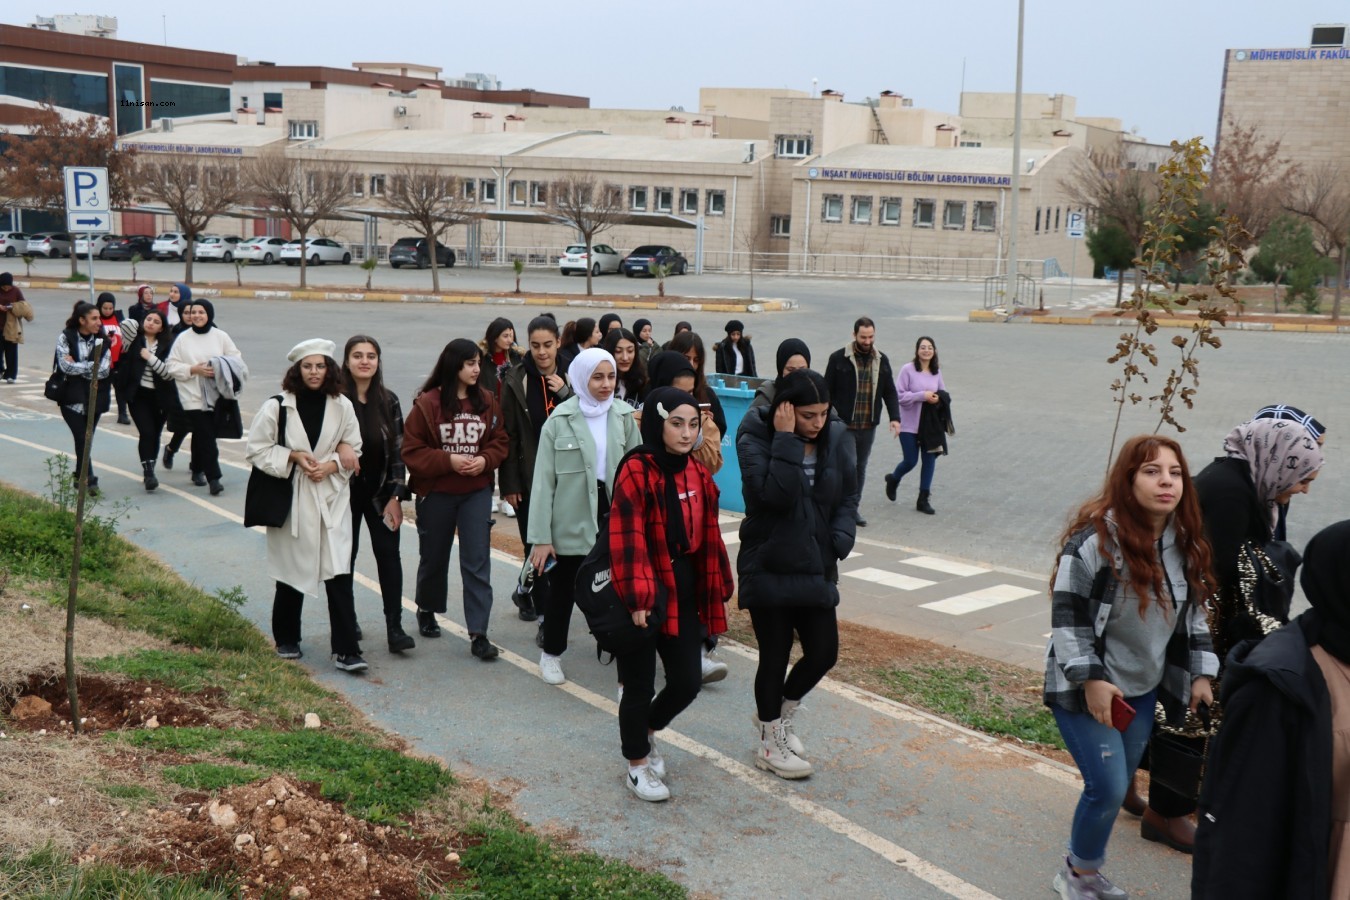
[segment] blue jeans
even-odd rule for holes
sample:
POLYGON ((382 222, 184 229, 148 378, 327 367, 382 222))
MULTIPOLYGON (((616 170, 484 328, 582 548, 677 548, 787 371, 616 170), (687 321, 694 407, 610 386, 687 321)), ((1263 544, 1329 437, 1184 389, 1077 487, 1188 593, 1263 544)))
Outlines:
POLYGON ((1099 870, 1105 861, 1107 844, 1120 807, 1149 740, 1154 720, 1155 690, 1142 696, 1124 698, 1138 713, 1124 733, 1099 723, 1088 713, 1071 713, 1056 705, 1051 708, 1062 736, 1084 779, 1084 788, 1074 814, 1068 850, 1069 864, 1085 870, 1099 870))
POLYGON ((921 461, 920 491, 930 491, 934 473, 937 454, 929 453, 921 453, 916 433, 901 432, 900 437, 900 442, 903 454, 903 460, 895 469, 891 475, 897 483, 921 461))

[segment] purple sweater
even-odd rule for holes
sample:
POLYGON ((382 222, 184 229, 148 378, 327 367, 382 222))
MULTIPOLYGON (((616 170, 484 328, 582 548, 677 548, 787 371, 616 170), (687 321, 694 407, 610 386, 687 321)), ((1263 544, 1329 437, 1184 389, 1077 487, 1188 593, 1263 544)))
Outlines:
POLYGON ((946 390, 941 374, 917 371, 912 361, 902 367, 896 379, 896 387, 900 408, 901 432, 914 434, 918 432, 920 418, 925 392, 930 391, 946 390))

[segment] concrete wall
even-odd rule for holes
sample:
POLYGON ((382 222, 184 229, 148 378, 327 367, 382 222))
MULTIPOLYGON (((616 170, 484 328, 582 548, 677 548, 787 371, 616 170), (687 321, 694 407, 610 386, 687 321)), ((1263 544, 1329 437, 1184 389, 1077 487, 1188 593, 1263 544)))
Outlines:
POLYGON ((784 88, 724 88, 706 87, 700 89, 698 110, 701 115, 711 115, 767 121, 771 114, 771 101, 776 98, 810 98, 809 92, 784 88))
POLYGON ((1221 144, 1228 120, 1235 120, 1246 126, 1260 123, 1262 140, 1281 140, 1281 155, 1307 168, 1326 163, 1347 164, 1347 148, 1350 144, 1350 118, 1345 111, 1350 92, 1350 55, 1345 48, 1319 48, 1284 51, 1226 51, 1217 143, 1221 144), (1281 57, 1272 59, 1262 58, 1267 53, 1281 57))

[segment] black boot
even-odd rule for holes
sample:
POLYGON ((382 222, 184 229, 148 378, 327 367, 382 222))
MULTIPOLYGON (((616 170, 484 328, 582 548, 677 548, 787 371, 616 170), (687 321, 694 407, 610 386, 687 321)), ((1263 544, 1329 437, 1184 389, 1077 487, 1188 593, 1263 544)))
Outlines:
POLYGON ((165 446, 163 453, 163 465, 166 470, 172 470, 174 458, 177 451, 171 446, 165 446))
POLYGON ((159 483, 155 475, 155 469, 156 461, 152 459, 142 461, 144 477, 143 481, 146 492, 151 492, 157 489, 159 483))
POLYGON ((925 490, 921 490, 918 495, 918 499, 916 505, 916 509, 921 512, 930 515, 934 515, 936 511, 929 503, 930 492, 925 490))
POLYGON ((436 621, 434 612, 418 609, 416 615, 420 634, 429 638, 439 638, 441 635, 441 629, 436 621))
POLYGON ((398 613, 386 617, 388 643, 390 652, 400 653, 415 648, 415 640, 405 632, 401 624, 401 617, 398 613))

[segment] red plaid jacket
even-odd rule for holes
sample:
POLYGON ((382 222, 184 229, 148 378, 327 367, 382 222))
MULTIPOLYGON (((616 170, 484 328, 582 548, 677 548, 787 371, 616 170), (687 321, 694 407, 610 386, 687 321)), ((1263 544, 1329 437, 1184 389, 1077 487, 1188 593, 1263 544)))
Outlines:
MULTIPOLYGON (((673 569, 666 538, 665 475, 648 457, 639 454, 628 457, 616 474, 614 495, 608 521, 612 576, 616 592, 630 610, 651 610, 656 603, 658 583, 666 589, 667 607, 661 633, 670 637, 678 634, 678 606, 673 569)), ((702 545, 692 556, 697 582, 698 618, 712 636, 727 631, 725 604, 735 590, 731 567, 718 522, 718 489, 704 465, 691 458, 686 473, 694 475, 703 499, 702 545)))

